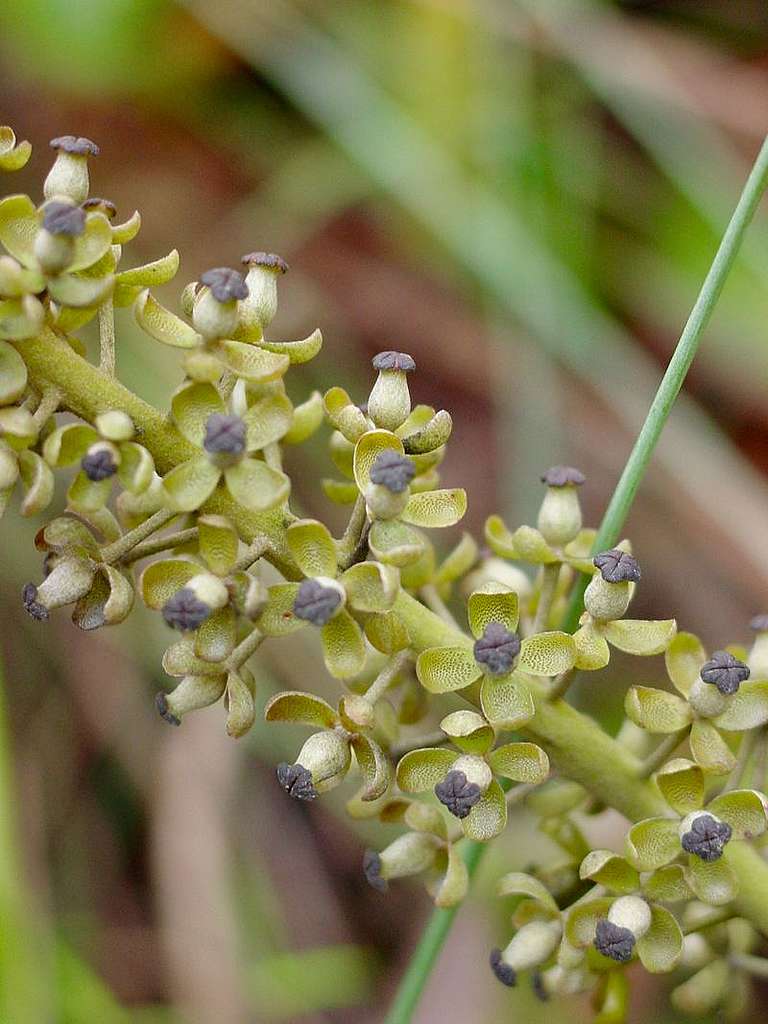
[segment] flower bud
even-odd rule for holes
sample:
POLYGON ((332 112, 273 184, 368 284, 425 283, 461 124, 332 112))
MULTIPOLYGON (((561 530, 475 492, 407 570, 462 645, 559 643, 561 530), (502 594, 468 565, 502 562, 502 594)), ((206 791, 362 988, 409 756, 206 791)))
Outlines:
POLYGON ((680 824, 679 832, 683 849, 687 852, 698 857, 707 863, 715 861, 721 857, 726 844, 730 841, 732 834, 732 829, 727 823, 707 812, 698 811, 687 815, 680 824))
POLYGON ((55 197, 64 197, 75 203, 81 203, 87 198, 90 187, 87 160, 89 156, 99 155, 99 146, 84 137, 64 136, 51 140, 50 145, 57 153, 56 159, 45 180, 43 188, 45 198, 49 200, 55 197))
POLYGON ((250 333, 260 335, 275 317, 278 305, 277 292, 277 279, 288 271, 288 265, 280 256, 263 252, 252 252, 243 256, 241 262, 247 268, 246 281, 249 291, 249 296, 241 305, 241 324, 250 333))
POLYGON ((221 580, 209 573, 201 573, 193 578, 167 601, 162 609, 163 618, 170 627, 184 631, 196 630, 214 611, 225 606, 229 598, 228 590, 221 580))
POLYGON ((121 410, 113 409, 98 415, 93 423, 103 438, 110 441, 117 442, 130 440, 134 434, 134 425, 129 415, 121 410))
POLYGON ((224 267, 210 270, 201 275, 200 282, 206 286, 198 295, 194 303, 192 318, 195 329, 207 340, 230 337, 236 330, 239 318, 238 301, 247 298, 249 292, 243 276, 236 271, 224 267))
POLYGON ((299 587, 293 606, 293 612, 299 618, 316 626, 322 627, 343 609, 346 599, 346 594, 343 587, 335 580, 329 577, 316 577, 303 580, 299 587))
POLYGON ((381 854, 371 850, 366 851, 363 861, 363 869, 367 880, 371 886, 379 891, 386 891, 388 880, 420 874, 433 866, 439 846, 439 840, 434 836, 425 832, 408 832, 395 839, 381 854))
POLYGON ((577 489, 584 483, 585 477, 579 470, 565 466, 556 466, 549 469, 541 478, 548 487, 538 515, 538 528, 548 543, 557 546, 566 545, 576 537, 582 526, 582 515, 577 489))
POLYGON ((183 716, 189 712, 210 706, 220 699, 224 692, 226 680, 225 675, 186 675, 171 693, 158 692, 154 701, 159 714, 169 724, 179 727, 183 716))
POLYGON ((636 940, 646 934, 651 924, 651 911, 647 902, 639 896, 633 895, 626 895, 614 900, 608 913, 608 921, 617 926, 627 928, 634 934, 636 940))
POLYGON ((521 927, 504 950, 495 949, 491 952, 490 961, 491 967, 498 980, 508 987, 513 987, 516 983, 518 973, 540 965, 548 960, 556 950, 562 935, 562 926, 560 920, 533 920, 521 927))
POLYGON ((415 363, 410 355, 389 351, 377 354, 372 361, 373 368, 379 370, 379 375, 370 393, 367 405, 367 413, 377 427, 394 431, 404 423, 411 411, 411 403, 406 374, 415 370, 415 363))
POLYGON ((697 932, 693 932, 684 936, 680 962, 680 966, 689 970, 698 970, 713 959, 714 955, 712 948, 703 935, 697 932))
POLYGON ((757 615, 751 620, 750 625, 755 632, 755 638, 747 660, 748 665, 755 678, 764 679, 768 678, 768 615, 757 615))
POLYGON ((351 753, 348 739, 331 729, 313 733, 306 741, 299 752, 296 763, 310 773, 312 784, 318 793, 332 788, 340 782, 349 769, 351 761, 351 753))
POLYGON ((111 200, 100 197, 90 197, 81 204, 83 210, 87 212, 97 212, 103 214, 109 221, 114 220, 117 214, 117 207, 111 200))
POLYGON ((91 562, 82 558, 64 557, 55 566, 38 587, 30 582, 23 587, 23 601, 26 611, 34 618, 40 621, 47 620, 52 609, 73 603, 86 594, 92 586, 95 574, 95 570, 91 562))
POLYGON ((632 594, 631 585, 639 580, 641 575, 638 563, 631 555, 617 548, 595 556, 593 562, 599 571, 592 578, 585 591, 584 601, 587 611, 596 619, 605 621, 619 619, 626 613, 632 594))

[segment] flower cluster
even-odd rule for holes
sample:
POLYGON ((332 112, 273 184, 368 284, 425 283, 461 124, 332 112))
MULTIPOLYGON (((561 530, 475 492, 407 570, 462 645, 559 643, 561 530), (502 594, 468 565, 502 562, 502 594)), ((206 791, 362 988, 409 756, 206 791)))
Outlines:
MULTIPOLYGON (((305 630, 316 638, 339 700, 293 689, 269 697, 265 721, 303 725, 312 731, 296 754, 276 766, 276 779, 288 797, 310 803, 352 778, 359 781, 346 809, 398 833, 361 857, 364 877, 380 893, 397 879, 422 875, 437 906, 454 907, 467 892, 466 848, 499 837, 523 803, 558 853, 533 871, 504 874, 498 897, 513 900, 511 938, 489 955, 492 972, 504 986, 515 986, 527 971, 540 998, 593 991, 599 1021, 623 1021, 627 1005, 626 965, 637 959, 649 972, 689 971, 672 996, 677 1007, 694 1014, 733 1009, 731 972, 744 992, 762 897, 745 898, 744 858, 768 824, 764 791, 768 748, 768 615, 756 616, 751 648, 729 646, 708 655, 697 636, 677 630, 675 619, 648 621, 625 617, 643 573, 628 539, 595 551, 596 531, 583 525, 579 493, 585 475, 567 464, 546 469, 537 523, 510 530, 497 515, 486 521, 484 551, 467 532, 441 557, 430 532, 455 527, 466 513, 467 496, 461 488, 441 486, 440 471, 454 425, 448 411, 411 403, 414 357, 392 350, 375 355, 371 391, 354 399, 340 386, 293 404, 284 382, 290 368, 314 358, 323 343, 318 329, 296 342, 269 338, 286 262, 272 253, 250 251, 233 267, 210 267, 182 290, 178 315, 160 305, 150 290, 173 279, 180 263, 176 251, 145 265, 123 269, 123 254, 142 224, 138 212, 119 224, 111 201, 90 196, 89 163, 100 151, 89 139, 68 135, 51 141, 55 156, 39 202, 20 194, 0 200, 0 512, 22 483, 21 514, 38 516, 54 501, 55 474, 71 472, 63 509, 40 527, 35 542, 43 557, 41 579, 23 587, 23 607, 40 623, 66 605, 79 629, 92 630, 124 621, 138 595, 170 631, 162 668, 176 685, 156 696, 158 714, 173 727, 195 710, 221 703, 229 735, 243 737, 255 722, 259 701, 249 661, 259 648, 305 630), (671 688, 631 685, 618 744, 563 700, 573 677, 605 668, 613 650, 645 658, 663 654, 671 688), (116 382, 114 308, 129 307, 148 339, 182 350, 182 376, 164 414, 150 409, 116 382), (339 538, 320 520, 295 514, 284 454, 326 425, 334 475, 322 481, 327 498, 349 508, 348 526, 339 538), (632 819, 621 854, 594 842, 596 819, 608 801, 632 819), (89 364, 78 329, 99 320, 100 366, 89 364), (564 611, 585 581, 584 610, 575 633, 563 631, 564 611)), ((28 160, 30 146, 0 127, 0 171, 14 171, 28 160)))

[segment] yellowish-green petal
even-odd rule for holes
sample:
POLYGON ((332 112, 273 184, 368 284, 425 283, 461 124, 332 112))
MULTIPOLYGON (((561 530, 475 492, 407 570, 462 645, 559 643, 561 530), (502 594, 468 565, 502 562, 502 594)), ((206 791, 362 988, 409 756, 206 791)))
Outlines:
POLYGON ((421 652, 416 663, 417 676, 424 687, 432 693, 443 693, 459 690, 471 684, 480 677, 481 671, 469 649, 464 646, 431 648, 421 652))
POLYGON ((576 655, 576 648, 572 635, 559 631, 551 631, 533 635, 522 640, 518 666, 520 670, 534 675, 549 676, 559 675, 573 667, 576 655))
POLYGON ((204 456, 200 456, 175 466, 163 479, 163 490, 168 507, 177 512, 190 512, 200 508, 213 492, 217 485, 222 472, 204 456))
POLYGON ((226 485, 233 497, 251 511, 262 512, 283 504, 287 501, 290 493, 290 479, 283 473, 254 458, 244 458, 240 463, 225 470, 226 485))
POLYGON ((361 672, 365 664, 365 646, 361 628, 346 610, 343 609, 321 628, 321 636, 325 663, 330 674, 339 679, 351 678, 361 672))
POLYGON ((476 638, 480 637, 491 622, 500 623, 511 632, 516 632, 519 620, 519 605, 518 596, 508 587, 495 581, 491 581, 472 593, 468 600, 468 618, 471 631, 476 638))
POLYGON ((293 557, 302 573, 308 577, 324 576, 334 578, 337 574, 337 554, 334 541, 327 527, 317 520, 304 519, 293 523, 287 531, 287 541, 293 557))
POLYGON ((466 492, 462 489, 441 489, 412 494, 401 516, 403 521, 412 525, 427 528, 440 528, 454 525, 464 516, 467 506, 466 492))

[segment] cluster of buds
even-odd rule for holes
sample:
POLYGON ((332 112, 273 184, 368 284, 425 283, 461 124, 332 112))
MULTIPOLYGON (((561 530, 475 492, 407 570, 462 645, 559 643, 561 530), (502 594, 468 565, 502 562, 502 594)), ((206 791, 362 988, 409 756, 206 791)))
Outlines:
MULTIPOLYGON (((23 587, 23 606, 39 623, 67 605, 78 628, 92 630, 124 621, 138 593, 172 635, 162 666, 175 685, 154 698, 159 716, 174 727, 198 709, 223 704, 229 736, 245 736, 257 716, 256 678, 246 663, 261 645, 306 631, 320 641, 325 669, 342 694, 332 704, 313 693, 289 689, 266 701, 265 721, 306 725, 309 738, 276 766, 277 783, 290 798, 311 803, 356 777, 358 789, 346 804, 350 816, 397 828, 397 835, 362 856, 363 875, 379 894, 399 879, 422 877, 437 907, 453 907, 467 894, 466 842, 487 843, 504 833, 522 803, 558 852, 552 862, 502 877, 498 896, 514 899, 512 935, 489 955, 493 975, 510 988, 526 973, 541 999, 592 991, 600 1022, 620 1022, 627 1010, 626 966, 638 959, 649 972, 692 971, 672 997, 685 1012, 732 1011, 727 972, 746 977, 754 935, 732 921, 718 932, 707 914, 736 915, 740 879, 733 862, 768 826, 765 767, 768 714, 768 615, 756 616, 752 648, 729 646, 708 655, 697 636, 677 630, 676 621, 625 618, 642 573, 628 539, 600 551, 596 531, 582 524, 582 471, 564 464, 547 469, 536 524, 509 529, 497 515, 486 520, 484 550, 467 532, 441 556, 429 533, 457 526, 468 508, 465 490, 441 486, 440 472, 454 424, 448 411, 411 403, 412 355, 392 350, 376 354, 371 391, 355 400, 339 386, 294 405, 284 384, 288 369, 316 357, 323 343, 319 330, 296 342, 268 338, 287 262, 272 253, 248 252, 238 267, 208 268, 182 290, 179 316, 159 304, 150 290, 173 279, 180 263, 176 250, 146 265, 122 270, 123 251, 142 225, 138 212, 121 224, 110 200, 90 196, 89 160, 100 152, 91 140, 65 135, 52 141, 55 157, 39 204, 22 194, 0 200, 0 513, 8 506, 17 481, 23 485, 22 515, 40 514, 54 499, 55 473, 72 468, 64 512, 41 526, 35 544, 44 556, 41 581, 23 587), (663 654, 671 688, 630 686, 616 756, 641 793, 644 814, 627 831, 624 855, 591 846, 594 820, 607 790, 595 782, 595 759, 611 742, 594 727, 595 753, 568 746, 577 712, 562 703, 572 677, 608 666, 612 649, 643 658, 663 654), (146 336, 181 351, 183 374, 164 418, 115 383, 114 307, 129 307, 146 336), (347 528, 338 539, 320 519, 294 514, 284 450, 310 438, 324 423, 331 429, 327 447, 338 476, 322 481, 326 497, 350 508, 347 528), (77 330, 98 316, 100 368, 89 367, 77 330), (578 583, 586 582, 583 613, 574 634, 561 627, 578 583)), ((29 159, 29 145, 0 127, 0 171, 18 170, 29 159)))

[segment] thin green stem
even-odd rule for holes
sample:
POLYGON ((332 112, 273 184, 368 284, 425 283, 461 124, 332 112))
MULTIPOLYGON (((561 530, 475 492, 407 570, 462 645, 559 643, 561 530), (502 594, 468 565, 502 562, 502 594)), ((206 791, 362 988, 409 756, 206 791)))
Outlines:
MULTIPOLYGON (((744 235, 768 182, 768 136, 762 146, 702 287, 599 528, 593 549, 595 553, 613 546, 617 541, 651 457, 697 350, 702 333, 709 320, 740 247, 744 235)), ((450 911, 436 910, 428 924, 402 982, 386 1024, 407 1024, 451 927, 456 909, 450 911)), ((587 578, 577 580, 563 628, 574 632, 581 613, 587 578)), ((470 849, 473 863, 467 862, 470 881, 481 856, 481 850, 470 849)), ((543 718, 548 704, 538 705, 537 719, 543 718)), ((564 703, 557 701, 548 706, 556 712, 564 703)))
POLYGON ((735 967, 745 971, 756 977, 763 979, 768 979, 768 959, 749 954, 741 953, 732 953, 729 957, 729 962, 735 967))
POLYGON ((138 544, 166 525, 178 514, 170 510, 162 509, 153 514, 146 520, 111 544, 102 549, 101 556, 104 563, 111 564, 121 559, 138 544))
POLYGON ((734 916, 734 912, 732 908, 726 907, 720 908, 713 908, 709 913, 687 923, 682 925, 683 934, 686 935, 699 932, 729 920, 734 916))
MULTIPOLYGON (((606 511, 594 542, 593 554, 608 549, 616 544, 650 460, 696 353, 702 334, 708 323, 738 253, 745 233, 768 183, 768 137, 760 150, 697 298, 606 511)), ((563 628, 572 633, 576 628, 582 609, 584 592, 588 581, 585 575, 576 582, 563 628)))
POLYGON ((198 538, 198 527, 191 527, 186 529, 151 538, 137 545, 120 559, 123 564, 128 565, 140 560, 181 545, 198 538))
POLYGON ((735 764, 723 787, 724 791, 739 788, 743 780, 761 730, 757 728, 746 732, 742 735, 735 764))
POLYGON ((532 629, 533 635, 546 630, 548 621, 560 574, 560 563, 556 562, 542 567, 542 576, 538 602, 532 629))
POLYGON ((458 630, 460 628, 455 618, 439 594, 434 584, 426 584, 421 588, 420 595, 427 606, 447 624, 458 630))
POLYGON ((645 759, 641 764, 638 773, 638 777, 647 778, 660 767, 683 741, 688 734, 690 727, 686 727, 665 737, 645 759))
POLYGON ((44 390, 40 401, 33 415, 33 420, 37 429, 41 429, 58 408, 61 400, 61 395, 58 389, 53 386, 44 390))
POLYGON ((101 304, 98 311, 98 321, 100 341, 100 358, 99 367, 108 377, 115 377, 116 367, 115 336, 114 307, 111 296, 101 304))
MULTIPOLYGON (((383 1024, 407 1024, 411 1021, 413 1012, 421 996, 425 983, 431 972, 449 933, 458 909, 458 905, 449 909, 436 909, 431 916, 413 954, 399 987, 395 1000, 383 1024)), ((484 854, 486 845, 479 843, 469 842, 462 852, 469 875, 473 876, 484 854)))
POLYGON ((365 694, 366 698, 373 704, 380 699, 399 674, 405 667, 413 656, 410 650, 404 650, 392 657, 371 684, 365 694))

